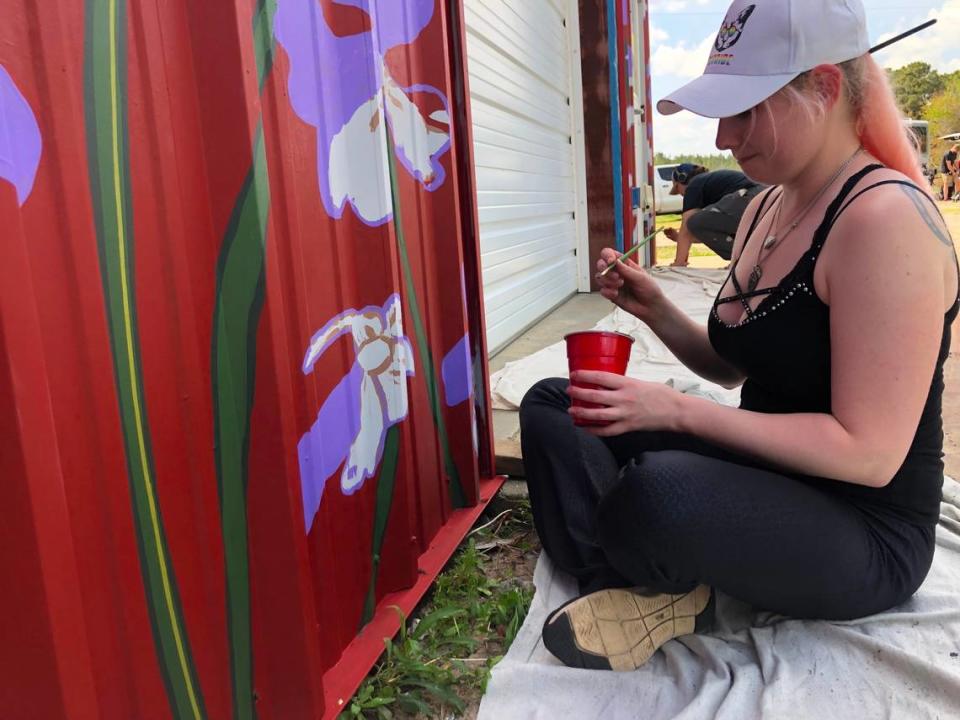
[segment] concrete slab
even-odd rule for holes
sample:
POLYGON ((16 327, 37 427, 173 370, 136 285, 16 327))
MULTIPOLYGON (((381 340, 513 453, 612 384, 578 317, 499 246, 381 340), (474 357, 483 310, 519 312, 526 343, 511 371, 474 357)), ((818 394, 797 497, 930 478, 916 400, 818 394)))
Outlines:
MULTIPOLYGON (((613 309, 614 305, 597 293, 575 295, 490 359, 491 374, 501 369, 509 362, 521 359, 561 340, 567 333, 591 328, 613 309)), ((498 473, 514 477, 522 474, 522 465, 519 444, 519 417, 516 411, 494 410, 493 419, 498 473)))
POLYGON ((591 328, 615 307, 598 293, 581 293, 573 296, 490 359, 490 372, 493 373, 503 368, 507 362, 521 359, 560 340, 567 333, 591 328))

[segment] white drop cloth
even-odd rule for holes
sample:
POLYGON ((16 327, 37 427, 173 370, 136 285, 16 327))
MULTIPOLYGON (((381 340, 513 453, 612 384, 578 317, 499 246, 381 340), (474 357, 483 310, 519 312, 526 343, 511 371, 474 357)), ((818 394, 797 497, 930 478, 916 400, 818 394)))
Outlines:
POLYGON ((946 479, 934 563, 925 583, 910 601, 887 612, 851 622, 798 621, 758 611, 718 593, 716 628, 710 634, 686 636, 667 643, 645 666, 630 674, 565 668, 543 646, 539 634, 547 614, 576 594, 576 583, 541 554, 535 573, 536 592, 527 618, 507 655, 494 669, 478 714, 479 720, 635 720, 875 720, 944 720, 960 718, 960 483, 946 479))
MULTIPOLYGON (((611 305, 613 311, 599 322, 594 329, 611 330, 631 335, 635 339, 627 372, 629 376, 651 381, 668 383, 682 392, 708 397, 723 404, 739 405, 739 389, 729 390, 704 380, 678 362, 649 328, 631 315, 611 305)), ((507 363, 504 368, 491 376, 491 394, 494 410, 517 410, 527 390, 539 380, 548 377, 568 377, 565 343, 561 341, 518 361, 507 363)), ((691 317, 705 324, 713 302, 726 276, 726 270, 658 268, 650 271, 669 298, 691 317)))

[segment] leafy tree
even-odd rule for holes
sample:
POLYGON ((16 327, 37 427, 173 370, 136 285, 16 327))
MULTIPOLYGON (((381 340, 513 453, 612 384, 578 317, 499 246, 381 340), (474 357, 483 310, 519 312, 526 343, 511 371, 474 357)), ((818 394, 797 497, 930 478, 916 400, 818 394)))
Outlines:
POLYGON ((960 73, 952 73, 948 78, 943 89, 930 100, 925 109, 924 118, 930 123, 931 153, 931 162, 938 165, 942 155, 955 141, 943 141, 936 139, 943 135, 960 132, 960 73))
POLYGON ((916 61, 895 70, 887 70, 888 77, 893 87, 897 102, 904 114, 911 118, 921 118, 930 100, 944 89, 945 80, 943 76, 934 69, 927 62, 916 61))

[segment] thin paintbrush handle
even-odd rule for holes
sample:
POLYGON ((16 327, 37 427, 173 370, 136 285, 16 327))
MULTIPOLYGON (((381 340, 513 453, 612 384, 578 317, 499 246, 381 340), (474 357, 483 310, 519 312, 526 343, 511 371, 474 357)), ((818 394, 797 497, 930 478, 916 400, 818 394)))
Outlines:
POLYGON ((890 45, 914 34, 935 24, 938 21, 935 19, 931 19, 901 34, 875 46, 869 49, 869 53, 874 53, 889 46, 890 45))
POLYGON ((619 263, 628 258, 634 254, 643 247, 664 228, 659 228, 646 237, 638 244, 609 264, 604 270, 599 273, 600 278, 604 276, 619 263))

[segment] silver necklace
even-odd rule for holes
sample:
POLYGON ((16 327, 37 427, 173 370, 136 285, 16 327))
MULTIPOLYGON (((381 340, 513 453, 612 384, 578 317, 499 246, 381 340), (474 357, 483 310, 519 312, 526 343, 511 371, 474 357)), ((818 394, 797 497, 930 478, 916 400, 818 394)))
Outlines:
MULTIPOLYGON (((843 163, 833 175, 821 188, 807 205, 797 214, 792 222, 784 229, 776 230, 765 238, 759 250, 755 264, 748 279, 748 292, 753 292, 762 278, 763 273, 762 266, 763 261, 769 258, 775 248, 801 223, 805 216, 862 151, 863 147, 858 147, 856 151, 843 163), (764 250, 770 251, 764 256, 764 250)), ((772 226, 778 224, 783 202, 782 191, 779 198, 780 203, 774 216, 772 226)))

